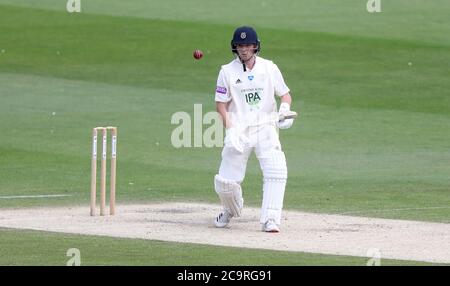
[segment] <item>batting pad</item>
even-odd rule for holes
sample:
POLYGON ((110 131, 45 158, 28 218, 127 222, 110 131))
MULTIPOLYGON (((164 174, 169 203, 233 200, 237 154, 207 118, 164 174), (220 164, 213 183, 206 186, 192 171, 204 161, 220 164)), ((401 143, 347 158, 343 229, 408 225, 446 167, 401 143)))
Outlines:
POLYGON ((263 173, 264 179, 287 179, 287 169, 285 156, 283 151, 276 149, 272 149, 269 151, 265 152, 258 158, 260 162, 261 169, 263 173))
POLYGON ((225 209, 229 211, 234 217, 240 217, 243 206, 242 190, 240 185, 233 181, 223 179, 217 174, 214 179, 215 190, 219 197, 225 209))
POLYGON ((285 155, 281 150, 273 149, 260 158, 260 162, 264 177, 263 184, 263 199, 261 213, 261 223, 265 223, 267 220, 272 219, 279 225, 281 221, 281 214, 283 206, 283 202, 287 177, 287 171, 285 155))
POLYGON ((263 185, 263 199, 261 211, 261 215, 260 222, 263 223, 270 219, 274 220, 279 226, 281 222, 281 212, 282 212, 284 196, 286 183, 286 179, 265 179, 263 185))

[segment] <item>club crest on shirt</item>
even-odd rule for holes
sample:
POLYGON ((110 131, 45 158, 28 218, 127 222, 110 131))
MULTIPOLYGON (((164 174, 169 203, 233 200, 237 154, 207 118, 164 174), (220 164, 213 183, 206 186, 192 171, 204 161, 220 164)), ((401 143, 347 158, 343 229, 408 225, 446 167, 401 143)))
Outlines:
POLYGON ((254 78, 254 76, 253 75, 249 75, 248 78, 251 82, 254 78))

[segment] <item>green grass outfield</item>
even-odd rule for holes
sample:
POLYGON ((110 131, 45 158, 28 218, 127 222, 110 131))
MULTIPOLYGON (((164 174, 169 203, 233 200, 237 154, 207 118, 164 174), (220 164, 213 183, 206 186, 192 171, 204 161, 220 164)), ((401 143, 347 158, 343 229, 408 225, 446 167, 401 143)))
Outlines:
MULTIPOLYGON (((71 235, 28 230, 18 231, 0 228, 0 245, 22 245, 18 247, 5 249, 0 257, 0 265, 42 265, 65 266, 73 256, 68 255, 68 250, 74 248, 80 251, 80 266, 99 265, 134 265, 167 266, 189 265, 198 266, 218 266, 222 265, 239 266, 245 265, 268 266, 290 265, 297 266, 321 266, 332 265, 365 266, 368 262, 368 258, 344 256, 315 254, 257 249, 248 249, 228 247, 217 247, 213 246, 134 239, 113 238, 97 236, 71 235)), ((421 262, 392 260, 388 259, 381 259, 380 264, 386 266, 419 266, 444 265, 421 262)))
MULTIPOLYGON (((450 223, 450 21, 446 12, 450 7, 449 1, 382 1, 382 13, 370 14, 365 10, 366 1, 278 1, 274 2, 247 1, 229 1, 222 3, 204 0, 176 1, 82 1, 82 13, 69 14, 65 10, 65 1, 40 1, 0 0, 0 208, 50 205, 88 204, 90 179, 90 129, 95 126, 114 125, 119 127, 117 194, 117 203, 128 202, 187 201, 219 203, 211 183, 220 161, 220 148, 173 148, 170 141, 171 132, 176 126, 170 123, 172 114, 181 110, 193 114, 194 103, 202 103, 204 113, 214 110, 215 82, 220 65, 232 60, 229 44, 234 28, 242 23, 256 26, 262 43, 262 56, 274 60, 282 71, 294 98, 292 109, 302 113, 291 129, 281 131, 281 140, 288 160, 289 176, 284 207, 294 210, 450 223), (56 198, 7 199, 3 196, 69 194, 71 196, 56 198), (205 52, 204 59, 195 62, 191 52, 198 48, 205 52)), ((53 254, 29 262, 17 249, 23 246, 13 237, 39 241, 49 248, 59 235, 31 232, 0 230, 0 237, 8 242, 9 255, 1 260, 0 264, 57 264, 53 254)), ((357 264, 362 259, 301 254, 290 254, 267 251, 281 264, 297 264, 298 256, 312 264, 357 264)), ((261 199, 261 174, 256 159, 252 157, 243 186, 247 205, 259 206, 261 199)), ((121 246, 122 251, 140 252, 146 243, 173 249, 186 249, 170 243, 101 238, 121 246)), ((185 259, 161 255, 157 263, 144 257, 136 264, 208 264, 208 258, 198 260, 179 254, 185 259)), ((226 264, 259 264, 260 258, 248 259, 255 250, 236 250, 226 259, 226 264)), ((130 264, 134 261, 112 254, 87 264, 130 264)), ((88 247, 100 238, 76 236, 60 236, 72 240, 80 240, 88 247)), ((197 248, 220 252, 221 248, 188 245, 187 250, 197 248)))

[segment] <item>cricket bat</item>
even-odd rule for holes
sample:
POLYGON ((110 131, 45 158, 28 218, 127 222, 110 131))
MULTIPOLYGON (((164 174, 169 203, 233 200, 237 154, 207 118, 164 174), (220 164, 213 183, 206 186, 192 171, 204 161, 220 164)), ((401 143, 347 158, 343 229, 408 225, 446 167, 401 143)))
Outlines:
POLYGON ((286 119, 296 118, 298 116, 297 112, 293 111, 289 111, 287 112, 279 115, 279 121, 282 121, 286 119))

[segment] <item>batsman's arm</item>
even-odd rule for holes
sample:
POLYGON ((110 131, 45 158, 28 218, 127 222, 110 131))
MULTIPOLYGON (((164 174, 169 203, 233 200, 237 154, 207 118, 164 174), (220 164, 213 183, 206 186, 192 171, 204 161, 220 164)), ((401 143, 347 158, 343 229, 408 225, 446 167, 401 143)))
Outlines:
POLYGON ((227 110, 229 102, 222 102, 216 101, 216 109, 217 111, 220 115, 221 116, 224 127, 227 128, 231 127, 231 123, 229 119, 227 110))
POLYGON ((290 106, 292 102, 292 98, 290 94, 291 93, 287 93, 283 95, 279 98, 281 99, 281 103, 285 103, 284 102, 288 104, 290 105, 288 106, 290 106))

